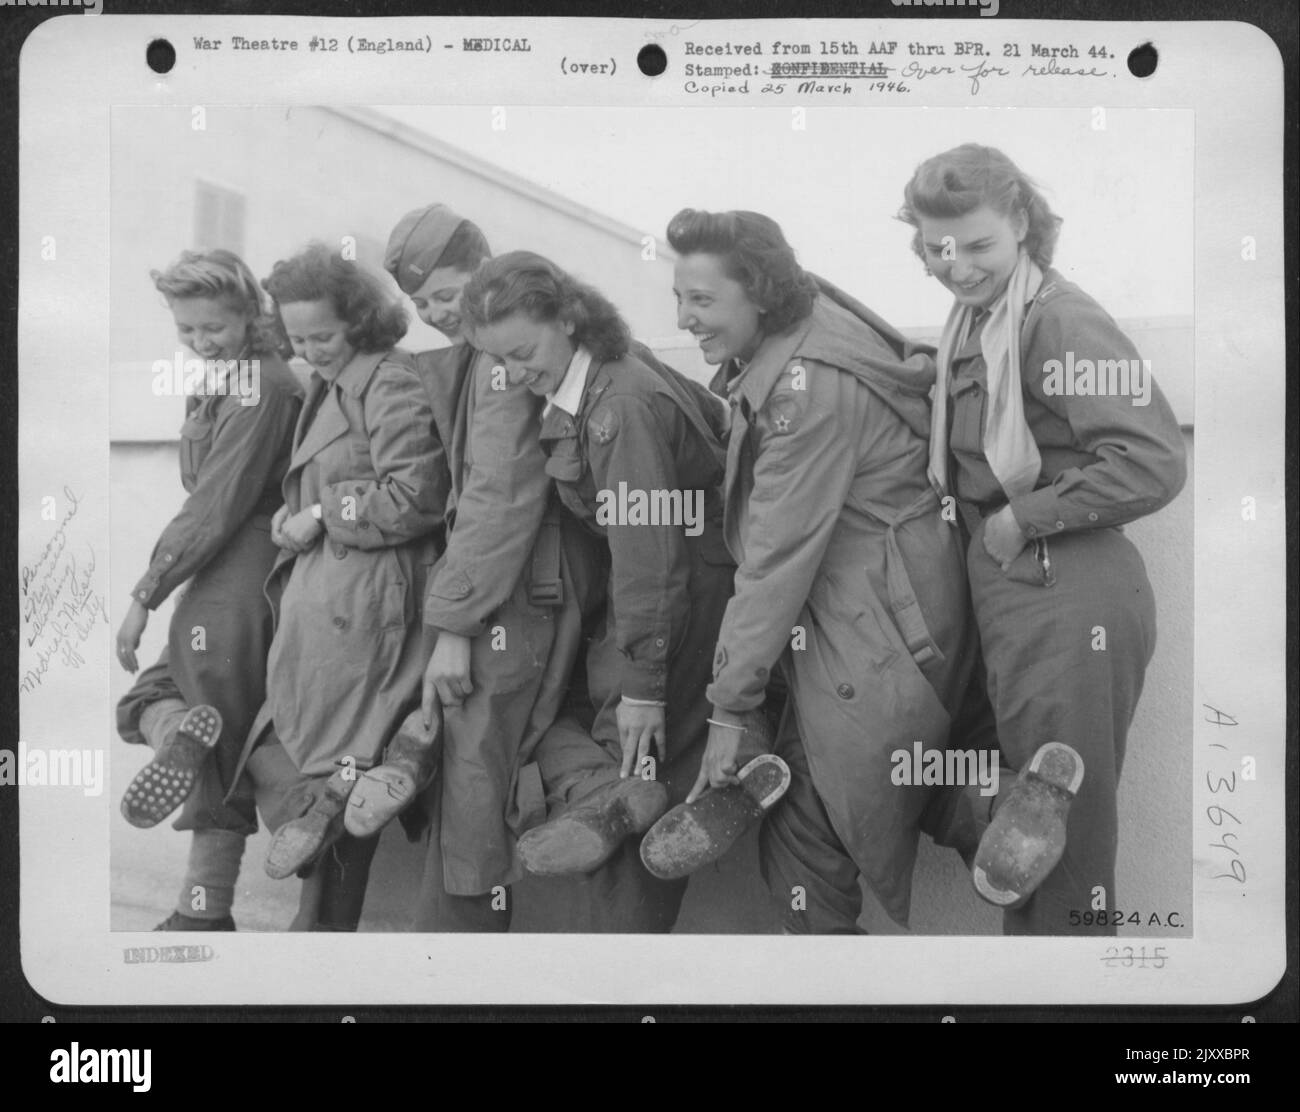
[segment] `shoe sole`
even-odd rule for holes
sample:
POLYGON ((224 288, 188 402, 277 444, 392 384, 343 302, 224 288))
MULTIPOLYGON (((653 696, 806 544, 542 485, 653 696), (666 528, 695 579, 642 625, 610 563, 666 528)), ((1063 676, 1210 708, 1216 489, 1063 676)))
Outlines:
POLYGON ((183 804, 191 793, 198 778, 198 768, 220 736, 222 721, 220 713, 213 707, 201 705, 188 709, 170 744, 155 754, 154 759, 133 778, 122 798, 121 811, 127 822, 134 826, 147 829, 157 825, 183 804))
POLYGON ((1027 777, 1019 806, 1014 795, 997 812, 983 835, 972 872, 972 883, 982 899, 1003 910, 1013 910, 1025 904, 1058 865, 1066 847, 1064 831, 1069 803, 1077 793, 1086 772, 1081 755, 1065 743, 1046 743, 1036 751, 1025 771, 1027 777), (1017 810, 1026 811, 1027 826, 1039 825, 1048 800, 1057 802, 1051 828, 1036 832, 1018 825, 1017 810), (1040 799, 1032 802, 1028 792, 1038 792, 1040 799), (1013 878, 1009 887, 998 882, 1013 878))
POLYGON ((284 824, 273 837, 264 863, 264 872, 272 879, 287 879, 313 862, 343 831, 342 817, 357 780, 343 779, 341 773, 334 773, 327 782, 321 796, 316 799, 305 814, 284 824))
POLYGON ((517 843, 516 854, 523 868, 532 875, 545 876, 581 875, 594 871, 606 862, 629 836, 644 832, 661 816, 667 801, 666 789, 652 781, 625 780, 617 782, 611 799, 597 806, 580 805, 570 812, 525 833, 517 843), (659 789, 652 800, 650 791, 638 785, 652 783, 659 789))
POLYGON ((641 860, 651 874, 663 880, 680 879, 722 858, 745 831, 762 819, 775 803, 783 797, 791 781, 790 769, 780 757, 765 753, 748 762, 737 775, 740 784, 709 790, 692 804, 680 804, 662 817, 650 830, 640 847, 641 860))
POLYGON ((348 833, 360 838, 373 836, 410 805, 418 793, 415 779, 398 768, 381 766, 365 773, 359 778, 349 798, 344 815, 344 828, 348 833))

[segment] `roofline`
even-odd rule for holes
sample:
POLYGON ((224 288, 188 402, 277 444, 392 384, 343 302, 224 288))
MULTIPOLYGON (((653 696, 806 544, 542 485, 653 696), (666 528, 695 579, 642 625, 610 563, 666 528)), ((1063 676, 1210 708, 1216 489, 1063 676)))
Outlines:
MULTIPOLYGON (((601 230, 621 240, 640 246, 645 232, 571 200, 564 196, 396 119, 368 107, 322 106, 324 111, 364 127, 498 185, 527 199, 601 230)), ((656 236, 656 255, 671 261, 676 258, 675 253, 656 236)))

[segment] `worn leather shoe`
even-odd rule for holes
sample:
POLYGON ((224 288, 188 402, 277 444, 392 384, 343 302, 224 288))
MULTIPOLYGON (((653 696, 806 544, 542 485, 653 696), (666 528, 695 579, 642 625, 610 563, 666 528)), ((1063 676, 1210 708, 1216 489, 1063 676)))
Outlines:
POLYGON ((640 850, 642 862, 653 875, 665 880, 677 879, 721 858, 749 827, 759 822, 788 789, 791 778, 790 770, 781 758, 771 754, 763 754, 748 762, 736 775, 741 783, 708 790, 693 802, 676 806, 656 822, 642 842, 640 850))
POLYGON ((442 752, 442 717, 439 709, 430 729, 425 729, 421 710, 416 709, 407 716, 387 748, 382 763, 363 773, 358 779, 350 795, 344 818, 344 826, 349 834, 361 838, 373 836, 405 809, 435 778, 442 752))
POLYGON ((973 883, 981 898, 1007 911, 1025 903, 1058 864, 1066 845, 1066 824, 1070 805, 1084 777, 1084 763, 1078 751, 1063 743, 1051 742, 1040 747, 997 808, 980 841, 973 867, 973 883))
POLYGON ((575 807, 556 818, 525 833, 517 843, 517 853, 522 866, 533 875, 551 876, 589 873, 604 863, 619 847, 626 837, 644 832, 666 811, 667 789, 657 781, 634 777, 614 781, 602 787, 575 807))
POLYGON ((326 847, 336 840, 343 833, 343 814, 358 777, 355 770, 345 768, 335 772, 326 782, 322 790, 305 813, 281 826, 271 841, 265 863, 265 874, 274 879, 283 879, 295 874, 312 863, 326 847))

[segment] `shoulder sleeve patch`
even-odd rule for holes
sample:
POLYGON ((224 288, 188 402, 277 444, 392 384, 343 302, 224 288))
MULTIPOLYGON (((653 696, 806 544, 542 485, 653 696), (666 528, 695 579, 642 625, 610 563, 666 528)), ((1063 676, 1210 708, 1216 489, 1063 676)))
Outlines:
POLYGON ((613 407, 607 404, 602 404, 597 406, 587 423, 587 429, 590 440, 599 445, 606 445, 615 438, 619 429, 619 419, 617 413, 613 407))
POLYGON ((805 393, 801 398, 792 392, 782 391, 771 396, 761 411, 761 415, 766 425, 777 435, 784 435, 792 433, 797 430, 803 416, 807 397, 805 393))

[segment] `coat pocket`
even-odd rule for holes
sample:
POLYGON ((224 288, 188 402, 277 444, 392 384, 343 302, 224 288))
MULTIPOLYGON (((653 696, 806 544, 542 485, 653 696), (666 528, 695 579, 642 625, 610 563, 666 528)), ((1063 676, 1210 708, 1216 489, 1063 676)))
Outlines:
POLYGON ((1050 551, 1046 538, 1036 538, 1026 544, 1004 575, 1010 580, 1027 585, 1043 587, 1053 587, 1057 581, 1052 567, 1050 551))
POLYGON ((951 400, 952 412, 949 443, 952 451, 970 455, 984 455, 983 438, 987 394, 979 381, 968 381, 960 384, 954 392, 951 400))
POLYGON ((560 442, 553 454, 548 457, 545 463, 545 472, 559 483, 576 484, 581 478, 585 470, 582 458, 576 451, 576 441, 560 442), (574 448, 561 451, 561 447, 572 444, 574 448))
POLYGON ((190 415, 184 422, 180 431, 180 451, 183 474, 196 475, 202 463, 210 451, 213 432, 213 424, 212 419, 190 415))

